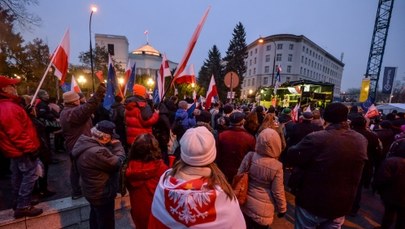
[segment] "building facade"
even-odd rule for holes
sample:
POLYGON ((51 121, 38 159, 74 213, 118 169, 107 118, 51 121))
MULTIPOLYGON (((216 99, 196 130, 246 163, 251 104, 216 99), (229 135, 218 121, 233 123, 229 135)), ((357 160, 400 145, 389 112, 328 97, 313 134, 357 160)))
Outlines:
POLYGON ((95 34, 95 40, 96 46, 103 47, 105 47, 110 54, 114 59, 120 66, 121 68, 125 69, 128 59, 128 54, 129 46, 128 39, 124 36, 117 35, 99 34, 95 34))
POLYGON ((304 36, 302 35, 282 34, 278 34, 257 39, 247 46, 248 57, 245 62, 247 68, 242 85, 241 98, 243 99, 255 92, 261 87, 267 87, 276 85, 277 66, 280 66, 281 70, 279 84, 289 81, 308 80, 334 84, 334 95, 339 97, 342 77, 344 67, 344 63, 304 36))

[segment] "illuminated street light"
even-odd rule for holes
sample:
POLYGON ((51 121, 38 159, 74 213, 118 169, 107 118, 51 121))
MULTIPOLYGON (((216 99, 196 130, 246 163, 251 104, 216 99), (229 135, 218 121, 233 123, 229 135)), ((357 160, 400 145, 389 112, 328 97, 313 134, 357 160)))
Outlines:
POLYGON ((84 85, 87 81, 86 78, 82 75, 81 74, 78 78, 77 82, 78 80, 78 82, 81 86, 82 89, 84 85))
POLYGON ((123 77, 119 77, 118 80, 118 84, 119 82, 120 86, 123 86, 124 84, 124 78, 123 77))
POLYGON ((90 46, 90 63, 91 67, 92 83, 92 91, 94 94, 95 88, 94 69, 93 64, 93 56, 92 47, 91 30, 91 26, 92 16, 94 12, 97 12, 97 7, 92 5, 91 10, 89 22, 89 28, 90 46))
POLYGON ((152 91, 152 88, 155 82, 154 81, 152 78, 150 78, 147 80, 147 84, 150 91, 152 91))

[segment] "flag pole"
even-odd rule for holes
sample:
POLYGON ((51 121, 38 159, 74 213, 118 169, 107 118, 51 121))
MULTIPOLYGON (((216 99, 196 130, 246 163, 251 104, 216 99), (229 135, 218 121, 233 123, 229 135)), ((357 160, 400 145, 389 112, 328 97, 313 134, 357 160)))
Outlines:
POLYGON ((47 75, 54 60, 56 55, 55 55, 61 47, 64 37, 65 39, 66 33, 67 33, 69 29, 68 28, 65 32, 63 37, 57 48, 54 52, 51 59, 50 63, 49 63, 47 68, 36 90, 33 96, 31 101, 30 106, 33 106, 34 102, 41 87, 43 83, 46 76, 47 75))

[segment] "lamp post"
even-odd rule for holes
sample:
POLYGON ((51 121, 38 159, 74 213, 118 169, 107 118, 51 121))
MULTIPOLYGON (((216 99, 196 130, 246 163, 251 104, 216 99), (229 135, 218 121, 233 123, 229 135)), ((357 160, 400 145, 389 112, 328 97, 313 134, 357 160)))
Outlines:
POLYGON ((275 70, 276 54, 276 45, 275 41, 272 41, 272 42, 274 45, 274 54, 273 61, 272 76, 272 81, 271 85, 273 86, 274 89, 274 82, 275 70))
POLYGON ((92 5, 91 10, 89 22, 89 29, 90 47, 90 63, 91 67, 92 85, 92 91, 94 94, 95 90, 95 82, 94 75, 93 58, 92 46, 91 29, 91 25, 92 17, 93 13, 97 11, 97 7, 92 5))
POLYGON ((154 81, 152 78, 150 78, 147 80, 147 84, 149 88, 149 93, 152 93, 152 88, 155 82, 154 81))
POLYGON ((83 90, 82 91, 84 90, 84 85, 87 81, 85 77, 82 75, 81 74, 78 78, 78 80, 77 80, 83 90))

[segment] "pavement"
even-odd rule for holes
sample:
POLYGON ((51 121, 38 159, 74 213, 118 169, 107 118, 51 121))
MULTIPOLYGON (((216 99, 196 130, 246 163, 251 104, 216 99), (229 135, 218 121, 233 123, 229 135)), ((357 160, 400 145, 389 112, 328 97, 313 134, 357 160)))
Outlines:
MULTIPOLYGON (((377 194, 373 194, 370 190, 363 190, 361 205, 361 208, 356 217, 347 216, 343 228, 348 229, 361 228, 370 229, 378 226, 381 221, 384 209, 379 197, 377 194)), ((70 182, 69 178, 70 162, 68 155, 65 153, 57 153, 53 155, 53 163, 50 165, 48 183, 49 181, 49 190, 56 192, 56 195, 46 198, 40 200, 42 201, 47 201, 54 200, 70 196, 70 182)), ((280 219, 275 216, 274 222, 270 228, 275 229, 290 229, 294 228, 294 207, 295 209, 294 196, 290 193, 286 191, 286 196, 288 204, 288 210, 286 216, 280 219)), ((11 183, 9 177, 0 177, 0 211, 11 208, 12 206, 11 183)), ((129 212, 116 212, 116 228, 134 228, 133 224, 128 216, 129 212)))

